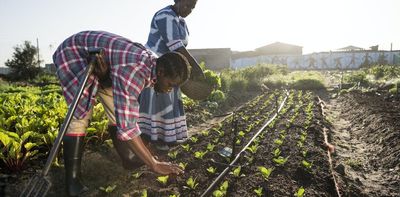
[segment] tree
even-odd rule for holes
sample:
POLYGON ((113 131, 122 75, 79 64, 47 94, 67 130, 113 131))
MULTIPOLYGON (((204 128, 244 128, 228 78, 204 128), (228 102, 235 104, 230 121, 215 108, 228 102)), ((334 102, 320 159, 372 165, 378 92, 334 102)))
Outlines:
POLYGON ((5 64, 5 65, 11 69, 10 73, 6 76, 11 80, 19 81, 24 80, 29 80, 34 78, 40 73, 40 69, 38 65, 41 61, 37 58, 37 51, 36 47, 32 45, 29 41, 25 41, 23 45, 18 45, 14 48, 15 52, 13 53, 13 57, 11 60, 7 60, 5 64))

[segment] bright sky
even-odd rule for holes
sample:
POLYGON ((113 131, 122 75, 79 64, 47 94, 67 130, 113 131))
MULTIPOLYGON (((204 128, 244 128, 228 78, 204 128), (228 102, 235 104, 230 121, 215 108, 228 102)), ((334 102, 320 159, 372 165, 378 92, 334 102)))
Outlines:
MULTIPOLYGON (((218 48, 227 47, 237 51, 251 50, 277 41, 302 46, 304 54, 332 50, 351 45, 367 48, 374 45, 379 45, 379 49, 390 50, 391 42, 394 50, 400 50, 400 0, 250 0, 198 0, 196 8, 186 19, 190 33, 188 48, 218 48)), ((100 0, 0 0, 0 66, 3 66, 5 61, 12 58, 13 48, 27 40, 36 46, 36 39, 39 39, 40 56, 47 63, 52 63, 51 56, 56 47, 67 37, 82 30, 105 30, 144 44, 146 42, 151 20, 154 13, 169 4, 173 4, 173 0, 116 0, 112 1, 100 0)))

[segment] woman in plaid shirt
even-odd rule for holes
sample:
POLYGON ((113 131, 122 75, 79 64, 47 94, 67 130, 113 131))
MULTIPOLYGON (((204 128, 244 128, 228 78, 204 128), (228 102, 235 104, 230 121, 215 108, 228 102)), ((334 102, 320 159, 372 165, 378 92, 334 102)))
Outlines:
POLYGON ((178 87, 186 81, 190 74, 190 67, 186 58, 179 53, 175 52, 168 53, 158 58, 149 50, 139 44, 117 35, 102 31, 85 31, 73 35, 66 39, 57 49, 53 56, 54 63, 57 69, 57 75, 60 81, 64 95, 68 104, 71 103, 78 88, 79 81, 84 78, 84 71, 88 64, 88 51, 92 48, 102 48, 106 54, 104 60, 108 67, 108 71, 105 79, 100 80, 98 76, 91 75, 87 83, 67 131, 63 139, 65 168, 66 174, 67 193, 73 197, 89 190, 81 183, 80 176, 81 161, 83 150, 85 132, 92 114, 92 110, 97 96, 103 105, 109 120, 109 129, 114 145, 122 159, 124 167, 133 168, 141 165, 129 153, 133 151, 154 172, 162 174, 180 174, 184 172, 177 165, 157 160, 146 147, 140 137, 141 132, 138 125, 139 113, 138 96, 145 87, 154 87, 155 91, 163 93, 170 92, 174 87, 178 87))

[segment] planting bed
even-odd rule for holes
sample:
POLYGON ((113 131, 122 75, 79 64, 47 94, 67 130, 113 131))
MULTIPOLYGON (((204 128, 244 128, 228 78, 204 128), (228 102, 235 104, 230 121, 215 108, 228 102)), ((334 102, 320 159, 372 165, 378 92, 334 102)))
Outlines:
MULTIPOLYGON (((207 129, 196 131, 186 143, 173 147, 168 154, 152 150, 160 158, 185 165, 185 174, 178 176, 170 176, 165 184, 157 180, 159 176, 151 172, 144 165, 133 172, 122 169, 119 159, 114 150, 102 145, 86 148, 83 161, 83 180, 91 190, 83 196, 146 196, 182 196, 201 196, 231 161, 227 158, 222 156, 217 152, 226 146, 232 148, 235 156, 274 114, 286 95, 288 97, 282 110, 277 117, 241 155, 229 172, 207 196, 217 196, 221 194, 228 196, 294 196, 304 190, 304 196, 338 196, 335 185, 334 175, 342 196, 397 196, 395 189, 399 184, 399 159, 398 150, 399 138, 395 131, 399 127, 397 114, 394 120, 390 118, 398 107, 398 100, 389 100, 391 109, 375 103, 384 102, 375 95, 349 94, 328 104, 328 110, 336 111, 345 118, 352 118, 357 128, 367 127, 366 133, 361 134, 362 129, 357 129, 359 138, 365 139, 370 147, 378 141, 382 147, 377 157, 369 156, 368 164, 354 170, 356 166, 349 167, 343 153, 347 152, 350 157, 358 153, 337 146, 337 154, 333 154, 334 177, 331 172, 327 154, 327 149, 324 145, 324 130, 335 132, 336 119, 331 126, 324 116, 315 94, 307 91, 290 90, 288 94, 282 91, 264 92, 235 111, 233 115, 207 129), (383 193, 365 191, 373 187, 366 182, 357 181, 352 172, 365 173, 372 172, 371 168, 388 170, 380 175, 390 177, 382 180, 387 184, 378 185, 383 193), (195 181, 193 186, 187 185, 190 178, 195 181), (380 130, 385 130, 385 136, 379 134, 380 130), (111 188, 108 193, 104 191, 107 187, 111 188), (372 113, 376 119, 369 118, 372 113), (346 170, 341 172, 342 164, 346 170), (203 158, 198 158, 205 151, 203 158), (216 170, 210 174, 212 167, 216 170), (225 192, 222 183, 227 187, 225 192), (384 123, 388 126, 378 126, 384 123), (384 161, 384 165, 378 161, 384 161)), ((6 183, 5 196, 17 196, 24 186, 25 181, 34 173, 34 169, 39 169, 44 163, 38 163, 20 174, 2 177, 2 183, 6 183)), ((52 167, 49 176, 53 184, 48 196, 64 196, 64 169, 60 167, 52 167)), ((336 144, 343 144, 347 141, 334 134, 328 138, 336 144)), ((188 112, 189 120, 193 113, 199 112, 188 112)))

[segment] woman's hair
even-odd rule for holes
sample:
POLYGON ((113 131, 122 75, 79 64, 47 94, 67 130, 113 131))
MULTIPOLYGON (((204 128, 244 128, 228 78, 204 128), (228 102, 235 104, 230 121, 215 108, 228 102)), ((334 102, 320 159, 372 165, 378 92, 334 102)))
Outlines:
POLYGON ((179 77, 182 81, 183 82, 187 80, 189 78, 191 70, 190 71, 191 67, 186 57, 180 53, 178 52, 168 52, 161 56, 157 59, 157 65, 156 69, 158 69, 160 65, 163 69, 164 77, 175 78, 179 77))

